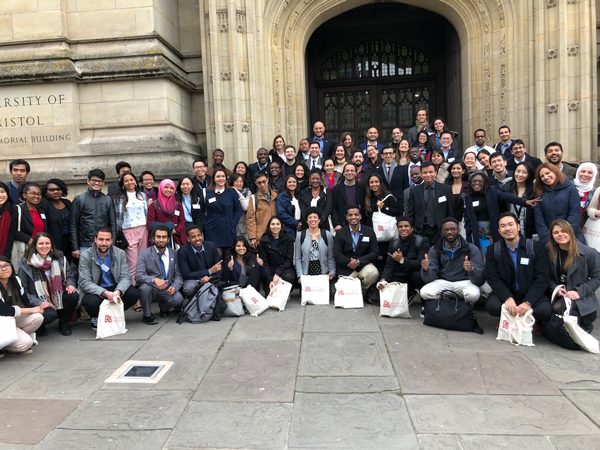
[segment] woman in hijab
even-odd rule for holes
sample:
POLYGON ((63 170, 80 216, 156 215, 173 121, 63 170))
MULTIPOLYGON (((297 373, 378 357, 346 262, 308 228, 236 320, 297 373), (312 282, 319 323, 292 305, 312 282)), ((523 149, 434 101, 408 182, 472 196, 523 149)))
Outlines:
POLYGON ((175 183, 169 179, 164 179, 159 186, 157 201, 148 210, 148 216, 147 221, 148 233, 151 237, 153 228, 159 224, 165 224, 172 232, 172 239, 180 246, 187 244, 186 231, 186 223, 184 211, 182 204, 175 199, 175 183))
POLYGON ((579 194, 580 199, 581 217, 580 226, 583 227, 588 218, 588 214, 587 210, 593 199, 596 189, 594 186, 597 176, 598 171, 596 165, 591 162, 584 162, 578 167, 574 181, 575 186, 579 194))

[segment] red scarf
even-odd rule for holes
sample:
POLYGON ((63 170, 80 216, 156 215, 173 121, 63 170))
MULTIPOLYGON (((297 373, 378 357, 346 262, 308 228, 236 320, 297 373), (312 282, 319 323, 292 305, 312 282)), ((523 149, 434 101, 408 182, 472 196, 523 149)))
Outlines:
POLYGON ((326 172, 325 174, 326 178, 330 187, 330 189, 333 189, 333 187, 335 179, 335 172, 334 172, 332 177, 329 177, 326 172))
POLYGON ((7 239, 9 232, 11 222, 11 218, 8 210, 1 214, 0 221, 0 255, 4 255, 6 249, 7 239))

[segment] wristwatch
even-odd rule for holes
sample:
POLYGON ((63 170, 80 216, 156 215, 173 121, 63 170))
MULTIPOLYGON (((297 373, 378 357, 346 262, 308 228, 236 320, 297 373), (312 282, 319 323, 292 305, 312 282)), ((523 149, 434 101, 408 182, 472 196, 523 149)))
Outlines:
POLYGON ((405 263, 404 262, 404 257, 398 262, 401 264, 405 263))
POLYGON ((360 266, 360 260, 358 259, 356 260, 357 266, 360 266))

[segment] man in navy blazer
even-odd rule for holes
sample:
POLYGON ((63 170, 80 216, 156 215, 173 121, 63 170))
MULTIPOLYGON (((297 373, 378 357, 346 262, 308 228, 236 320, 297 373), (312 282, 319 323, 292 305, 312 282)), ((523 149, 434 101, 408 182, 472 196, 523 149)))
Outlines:
POLYGON ((384 146, 377 141, 379 135, 377 128, 371 126, 366 133, 367 137, 367 142, 361 143, 358 148, 363 151, 363 155, 365 155, 365 160, 366 158, 367 146, 372 145, 376 147, 381 154, 384 146))
POLYGON ((520 139, 514 139, 512 146, 512 156, 507 159, 506 170, 514 173, 514 171, 519 163, 526 162, 532 167, 534 174, 538 166, 542 164, 541 160, 528 154, 523 141, 520 139))
POLYGON ((151 236, 154 246, 140 251, 136 268, 136 281, 140 294, 140 299, 143 311, 143 322, 150 325, 158 324, 158 319, 152 314, 151 307, 152 301, 158 301, 160 310, 160 317, 168 317, 170 308, 180 309, 183 302, 183 297, 180 292, 183 282, 179 269, 175 250, 167 247, 170 237, 170 230, 164 225, 159 225, 154 228, 151 236))
POLYGON ((180 270, 183 280, 183 292, 186 297, 190 299, 193 297, 201 285, 209 281, 211 277, 220 277, 222 274, 222 259, 215 245, 208 241, 204 241, 203 235, 199 227, 194 225, 189 228, 186 233, 188 242, 178 250, 177 255, 180 270))
POLYGON ((325 127, 322 121, 316 121, 313 126, 313 137, 308 139, 310 144, 312 142, 317 142, 320 147, 320 155, 323 161, 327 159, 332 158, 334 153, 335 142, 331 139, 324 137, 325 127))
POLYGON ((392 145, 389 144, 384 146, 382 153, 383 162, 374 172, 380 175, 383 180, 386 187, 392 194, 396 198, 398 207, 400 211, 399 216, 402 216, 404 212, 404 190, 409 187, 409 180, 408 165, 400 166, 395 162, 395 153, 392 145))

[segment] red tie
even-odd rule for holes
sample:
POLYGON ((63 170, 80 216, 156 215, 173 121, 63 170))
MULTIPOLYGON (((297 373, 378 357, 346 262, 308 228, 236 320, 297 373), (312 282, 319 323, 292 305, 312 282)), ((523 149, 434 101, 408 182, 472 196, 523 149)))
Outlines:
POLYGON ((388 166, 387 171, 387 176, 389 180, 390 177, 390 172, 391 166, 388 166))

